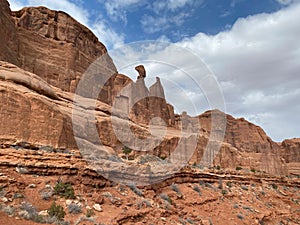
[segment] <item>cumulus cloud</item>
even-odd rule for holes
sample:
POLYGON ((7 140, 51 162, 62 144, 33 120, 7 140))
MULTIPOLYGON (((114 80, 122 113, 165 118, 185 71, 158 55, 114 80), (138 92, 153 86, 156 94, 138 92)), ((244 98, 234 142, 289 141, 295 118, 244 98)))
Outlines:
POLYGON ((156 12, 158 14, 162 11, 166 10, 170 10, 174 12, 175 11, 184 7, 188 5, 200 4, 205 1, 201 0, 202 1, 197 0, 157 0, 153 3, 153 7, 152 5, 154 12, 156 12))
POLYGON ((264 127, 267 131, 275 140, 279 140, 283 137, 291 137, 300 135, 299 129, 296 124, 300 124, 299 107, 295 100, 300 98, 300 93, 298 89, 300 85, 299 75, 300 67, 300 45, 298 40, 300 39, 300 24, 298 23, 300 12, 300 4, 294 4, 273 14, 262 14, 240 19, 234 24, 230 30, 211 36, 201 33, 191 38, 183 40, 180 45, 192 49, 195 53, 199 54, 216 75, 224 92, 228 112, 237 116, 243 116, 264 127), (289 128, 282 130, 283 120, 289 128), (285 117, 288 113, 290 117, 285 117))
POLYGON ((102 43, 109 49, 118 48, 116 47, 120 46, 124 44, 124 40, 125 38, 123 34, 120 34, 115 31, 111 28, 102 20, 102 21, 95 22, 95 23, 91 25, 91 28, 92 30, 102 43))
POLYGON ((288 5, 292 3, 293 3, 294 0, 276 0, 277 2, 283 5, 288 5))
POLYGON ((120 20, 127 24, 127 11, 131 8, 145 3, 145 0, 109 0, 111 1, 103 0, 97 0, 101 3, 105 5, 106 12, 108 16, 109 16, 111 20, 115 21, 115 22, 120 20))
POLYGON ((185 19, 186 18, 190 16, 186 13, 184 13, 182 12, 177 15, 171 16, 167 16, 167 15, 160 17, 153 16, 149 15, 145 15, 142 19, 141 22, 144 32, 149 33, 155 33, 159 31, 164 31, 171 27, 172 26, 178 26, 182 25, 185 19))

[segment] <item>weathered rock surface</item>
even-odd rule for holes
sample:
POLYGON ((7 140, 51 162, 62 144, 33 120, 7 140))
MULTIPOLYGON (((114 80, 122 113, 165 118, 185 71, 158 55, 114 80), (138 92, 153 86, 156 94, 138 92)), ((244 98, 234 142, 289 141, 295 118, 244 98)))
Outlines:
POLYGON ((13 18, 11 16, 11 12, 9 7, 9 3, 5 0, 0 0, 0 35, 1 39, 0 44, 0 60, 7 61, 12 63, 16 65, 19 65, 18 60, 18 56, 17 51, 19 43, 18 44, 17 32, 16 32, 13 18))
POLYGON ((298 138, 293 138, 295 139, 285 140, 283 141, 281 145, 281 148, 282 156, 285 160, 287 164, 289 174, 300 174, 300 139, 298 138))
POLYGON ((103 83, 102 91, 86 89, 82 94, 86 97, 96 96, 103 102, 111 105, 117 92, 130 82, 129 78, 118 74, 112 60, 108 54, 107 50, 103 44, 99 42, 97 37, 87 28, 79 23, 67 14, 63 12, 50 10, 44 7, 30 8, 25 8, 16 12, 11 12, 7 1, 1 0, 0 29, 1 40, 0 49, 0 60, 9 62, 37 75, 44 79, 49 84, 69 92, 75 92, 78 84, 83 75, 93 62, 97 70, 92 78, 96 82, 103 83))
MULTIPOLYGON (((270 172, 276 174, 285 174, 290 171, 298 173, 295 169, 299 160, 297 142, 284 142, 281 146, 270 139, 261 128, 243 119, 237 119, 218 111, 209 111, 197 117, 193 118, 184 113, 175 117, 173 107, 166 102, 162 85, 159 79, 148 89, 145 84, 146 70, 141 64, 136 69, 140 75, 135 83, 124 75, 117 74, 116 69, 105 48, 89 30, 64 13, 50 10, 44 7, 28 8, 13 13, 14 24, 6 1, 0 1, 3 8, 1 12, 1 21, 2 27, 16 35, 15 40, 10 39, 8 35, 3 35, 5 45, 0 45, 3 50, 1 57, 7 61, 18 59, 15 63, 25 70, 4 62, 0 62, 0 95, 1 107, 0 121, 3 127, 0 132, 1 145, 8 146, 12 144, 25 142, 33 146, 51 146, 58 149, 75 149, 79 147, 86 150, 83 155, 99 157, 106 157, 121 153, 122 145, 131 144, 140 148, 133 150, 149 150, 152 154, 162 157, 170 157, 178 145, 179 141, 182 137, 181 128, 189 135, 183 141, 181 152, 193 152, 190 162, 220 165, 221 167, 233 169, 237 166, 270 172), (88 81, 94 83, 106 83, 101 92, 95 107, 89 98, 99 91, 96 85, 90 93, 89 86, 83 86, 80 98, 73 94, 85 69, 99 56, 106 56, 95 64, 90 71, 92 75, 88 81), (195 146, 191 146, 187 139, 198 136, 195 146), (10 41, 17 41, 19 49, 9 48, 10 41), (148 126, 150 122, 156 127, 156 133, 152 134, 148 126), (111 106, 115 99, 119 106, 116 111, 111 106), (161 127, 163 121, 168 128, 165 134, 161 127), (88 116, 96 108, 95 118, 88 116), (90 126, 94 126, 96 130, 89 130, 90 126), (72 111, 75 120, 72 125, 72 111), (74 134, 73 126, 79 132, 74 134), (80 139, 82 146, 77 146, 80 139), (15 52, 18 57, 12 57, 15 52), (220 145, 220 151, 215 151, 220 145), (163 120, 157 120, 156 116, 163 120), (199 121, 201 128, 197 126, 199 121), (216 141, 210 142, 211 138, 216 141)), ((134 157, 145 153, 134 152, 134 157)), ((183 156, 179 155, 172 156, 174 160, 183 156)))

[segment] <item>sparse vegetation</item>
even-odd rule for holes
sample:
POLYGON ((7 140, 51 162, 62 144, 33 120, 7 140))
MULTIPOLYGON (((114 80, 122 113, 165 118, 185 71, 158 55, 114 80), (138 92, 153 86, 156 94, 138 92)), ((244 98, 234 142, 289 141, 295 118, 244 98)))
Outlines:
POLYGON ((143 192, 139 189, 138 189, 134 183, 130 183, 132 184, 128 184, 128 186, 135 194, 139 196, 143 196, 143 192))
POLYGON ((77 204, 73 203, 72 202, 69 206, 68 204, 68 212, 72 214, 78 214, 82 212, 81 206, 77 204))
POLYGON ((271 184, 272 188, 277 190, 278 188, 277 184, 273 183, 271 184))
POLYGON ((244 185, 240 187, 242 188, 242 189, 246 191, 248 191, 250 189, 246 186, 244 185))
POLYGON ((147 207, 152 207, 151 203, 147 200, 145 199, 144 199, 137 204, 138 209, 140 209, 144 207, 144 206, 147 207))
POLYGON ((227 181, 226 185, 230 188, 233 186, 232 182, 228 181, 227 181))
POLYGON ((75 195, 74 190, 71 184, 69 183, 65 183, 61 181, 58 181, 55 187, 54 188, 54 194, 57 194, 67 199, 75 199, 75 195))
POLYGON ((86 216, 87 217, 89 218, 94 216, 95 214, 94 210, 92 209, 87 209, 86 216))
POLYGON ((243 168, 239 166, 237 166, 236 169, 238 171, 242 170, 243 168))
POLYGON ((237 217, 242 220, 244 220, 244 216, 242 214, 238 214, 237 217))
POLYGON ((225 195, 229 192, 228 191, 223 189, 221 192, 224 196, 225 195))
POLYGON ((174 183, 171 185, 171 189, 178 194, 181 194, 181 192, 177 184, 174 183))
POLYGON ((194 185, 196 186, 193 186, 193 190, 199 193, 199 195, 201 195, 201 191, 199 186, 198 185, 194 185))
MULTIPOLYGON (((94 223, 96 225, 96 223, 94 219, 89 217, 80 217, 75 224, 76 225, 80 224, 85 221, 94 223)), ((101 225, 103 224, 98 224, 101 225)))
POLYGON ((189 218, 187 218, 186 221, 190 224, 195 224, 193 220, 189 218))
POLYGON ((66 214, 62 206, 58 205, 54 202, 53 202, 51 206, 47 211, 48 211, 49 216, 57 218, 59 220, 63 220, 66 214))
POLYGON ((40 195, 43 200, 47 200, 51 199, 51 198, 53 195, 53 191, 49 188, 45 188, 40 191, 40 195))
POLYGON ((168 195, 163 193, 164 194, 160 194, 161 199, 165 200, 167 202, 171 205, 172 205, 172 200, 168 195))
POLYGON ((257 171, 253 168, 251 168, 250 171, 254 173, 257 171))
POLYGON ((128 160, 128 157, 129 155, 132 151, 132 149, 126 146, 125 145, 122 149, 124 154, 126 155, 126 159, 128 160))

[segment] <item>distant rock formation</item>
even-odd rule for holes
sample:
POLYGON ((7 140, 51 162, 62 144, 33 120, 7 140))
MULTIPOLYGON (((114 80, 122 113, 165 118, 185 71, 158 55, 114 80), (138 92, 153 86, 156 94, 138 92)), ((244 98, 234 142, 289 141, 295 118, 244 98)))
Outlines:
POLYGON ((139 74, 140 75, 136 78, 138 79, 147 77, 146 76, 146 71, 143 65, 138 65, 140 66, 136 66, 135 69, 139 74))

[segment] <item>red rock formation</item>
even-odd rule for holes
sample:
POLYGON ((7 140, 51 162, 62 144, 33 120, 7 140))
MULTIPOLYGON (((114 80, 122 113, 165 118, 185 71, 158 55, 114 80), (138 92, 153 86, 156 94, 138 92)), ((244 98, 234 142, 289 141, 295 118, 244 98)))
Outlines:
MULTIPOLYGON (((200 136, 190 163, 201 163, 211 136, 218 141, 212 142, 206 160, 214 160, 214 164, 229 168, 240 166, 262 170, 278 174, 285 174, 287 170, 298 174, 299 150, 299 140, 285 141, 281 146, 270 139, 261 128, 243 119, 237 119, 218 111, 209 111, 196 118, 189 117, 186 113, 175 118, 173 107, 167 103, 164 97, 164 91, 159 79, 148 89, 144 82, 146 71, 142 65, 137 68, 140 77, 135 83, 124 75, 116 74, 116 69, 105 48, 87 28, 77 22, 65 13, 47 9, 43 7, 33 8, 27 8, 13 13, 13 21, 8 3, 4 0, 0 0, 1 9, 0 16, 0 33, 4 40, 0 44, 0 59, 13 63, 34 74, 26 72, 8 63, 1 62, 0 67, 0 121, 3 127, 0 131, 0 143, 4 145, 23 141, 34 145, 43 146, 47 145, 63 149, 76 147, 71 121, 74 92, 84 72, 91 63, 99 57, 107 55, 95 65, 94 75, 91 80, 106 84, 101 92, 97 102, 95 120, 88 122, 96 126, 101 142, 105 147, 108 154, 120 153, 123 144, 115 132, 122 133, 122 138, 129 142, 134 142, 134 136, 144 140, 150 137, 150 131, 146 125, 155 117, 161 117, 169 127, 168 133, 164 138, 158 133, 152 137, 155 142, 162 141, 159 145, 149 151, 154 154, 163 157, 169 157, 176 147, 181 136, 181 128, 187 131, 200 136), (115 99, 121 102, 121 108, 130 111, 131 120, 120 112, 112 112, 112 105, 115 99), (127 130, 124 134, 123 125, 129 123, 133 136, 128 136, 127 130), (129 91, 121 92, 127 84, 132 87, 129 91), (114 129, 111 123, 113 117, 118 123, 114 129), (212 119, 214 113, 214 127, 211 128, 212 119), (106 81, 107 73, 113 75, 106 81), (201 129, 196 125, 199 119, 201 129), (218 150, 217 146, 221 146, 219 153, 218 150), (223 132, 226 124, 225 135, 223 132)), ((83 139, 90 150, 97 147, 100 143, 95 134, 85 129, 84 124, 78 138, 83 139)), ((86 111, 92 108, 80 106, 75 115, 81 125, 87 120, 86 111)), ((87 86, 80 95, 89 97, 100 90, 96 89, 91 92, 87 86)), ((142 141, 141 148, 147 149, 152 146, 151 141, 142 141)), ((188 151, 190 147, 188 143, 182 147, 184 151, 188 151)), ((137 156, 141 153, 133 153, 137 156)))
POLYGON ((19 66, 17 50, 19 45, 17 35, 14 24, 14 21, 11 16, 11 12, 9 7, 9 3, 5 0, 0 0, 0 35, 1 39, 0 44, 0 60, 7 61, 19 66))

